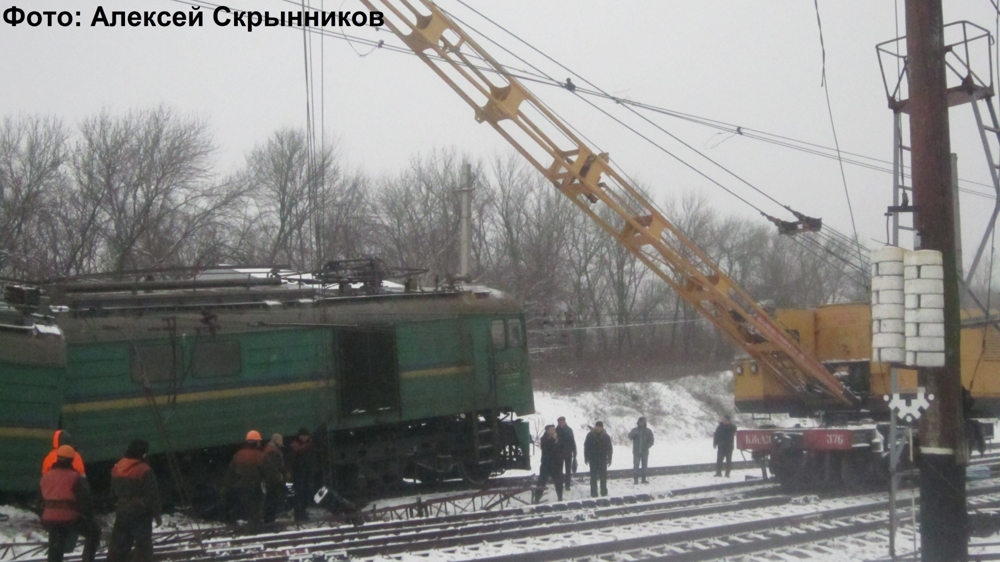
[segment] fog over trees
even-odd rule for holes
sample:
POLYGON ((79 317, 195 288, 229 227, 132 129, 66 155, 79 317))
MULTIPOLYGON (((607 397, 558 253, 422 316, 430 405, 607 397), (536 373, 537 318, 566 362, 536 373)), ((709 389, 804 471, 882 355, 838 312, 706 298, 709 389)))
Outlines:
MULTIPOLYGON (((53 116, 17 115, 0 120, 0 277, 38 281, 96 272, 119 272, 148 268, 226 264, 278 264, 309 271, 332 259, 375 256, 394 266, 428 268, 423 284, 430 286, 458 273, 462 163, 469 160, 473 174, 471 262, 474 282, 507 291, 523 301, 534 361, 582 365, 611 358, 633 365, 645 361, 726 362, 734 349, 671 292, 670 287, 597 226, 517 154, 463 154, 448 147, 414 155, 406 169, 377 175, 347 168, 331 143, 316 143, 302 130, 282 129, 259 141, 235 170, 225 170, 219 163, 207 121, 161 107, 118 114, 102 112, 73 125, 53 116)), ((695 191, 681 191, 655 204, 754 297, 780 307, 802 307, 867 299, 865 291, 832 256, 844 249, 830 246, 821 253, 777 232, 770 222, 717 212, 695 191)))

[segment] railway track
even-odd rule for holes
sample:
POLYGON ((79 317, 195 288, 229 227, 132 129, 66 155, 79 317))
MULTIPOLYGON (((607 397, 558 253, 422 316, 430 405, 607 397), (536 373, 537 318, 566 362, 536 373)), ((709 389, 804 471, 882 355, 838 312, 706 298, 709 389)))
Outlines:
MULTIPOLYGON (((611 501, 575 502, 535 507, 510 517, 501 514, 497 520, 461 521, 431 521, 419 526, 397 526, 390 529, 372 528, 353 536, 349 533, 318 543, 313 537, 279 538, 262 545, 249 539, 235 543, 221 539, 212 543, 203 557, 186 557, 193 562, 212 559, 239 560, 292 560, 322 552, 326 559, 379 560, 406 553, 437 559, 474 559, 493 562, 508 561, 604 560, 609 554, 623 560, 705 560, 784 549, 812 551, 820 560, 826 547, 821 542, 885 530, 887 523, 887 502, 883 497, 863 496, 846 501, 855 505, 829 509, 815 509, 816 504, 789 496, 771 495, 735 498, 717 497, 637 501, 629 505, 610 505, 611 501)), ((970 489, 970 503, 981 509, 1000 506, 1000 485, 970 489)), ((766 486, 756 486, 757 491, 774 492, 766 486)))
MULTIPOLYGON (((522 540, 521 548, 517 548, 517 539, 496 545, 489 537, 484 538, 485 545, 473 544, 458 549, 454 543, 445 543, 435 548, 431 558, 443 560, 475 559, 479 562, 544 562, 566 560, 667 560, 690 561, 708 560, 782 550, 797 550, 799 558, 807 558, 810 551, 814 559, 823 559, 834 552, 834 547, 821 543, 840 538, 884 531, 888 524, 888 502, 882 497, 867 495, 847 500, 854 505, 830 508, 816 507, 821 504, 784 496, 724 502, 726 509, 712 510, 709 506, 685 507, 657 506, 645 514, 593 511, 594 522, 571 522, 540 529, 535 541, 522 540)), ((969 490, 970 504, 978 509, 1000 507, 1000 487, 995 480, 992 486, 969 490)), ((338 556, 355 560, 378 560, 393 552, 355 551, 347 547, 338 556)))
MULTIPOLYGON (((433 494, 476 490, 483 489, 483 486, 477 486, 458 480, 428 483, 409 483, 380 497, 380 500, 392 499, 413 496, 421 494, 433 494)), ((715 471, 715 463, 702 463, 698 464, 651 467, 647 469, 647 476, 651 477, 711 472, 715 471)), ((533 485, 537 480, 537 474, 527 476, 502 476, 489 480, 486 486, 508 486, 513 487, 533 485)), ((633 478, 634 473, 633 469, 616 469, 608 471, 608 480, 619 480, 633 478)), ((754 461, 737 461, 732 463, 732 471, 760 468, 754 461)), ((583 484, 589 481, 589 472, 583 471, 573 474, 574 483, 583 484)), ((996 457, 1000 461, 1000 453, 996 457)))
MULTIPOLYGON (((156 533, 156 560, 199 562, 204 561, 373 560, 394 559, 407 552, 426 559, 495 561, 606 560, 610 554, 621 560, 706 560, 733 556, 752 561, 756 552, 782 550, 820 559, 830 543, 850 537, 876 536, 887 528, 887 503, 882 493, 838 498, 837 507, 826 509, 818 496, 793 496, 781 493, 777 485, 757 480, 725 483, 679 489, 666 493, 570 501, 407 520, 369 523, 361 527, 322 525, 281 530, 250 536, 234 536, 229 527, 214 527, 184 532, 156 533)), ((970 506, 1000 508, 1000 479, 969 483, 970 506)), ((16 560, 43 560, 44 544, 35 544, 33 552, 23 548, 16 560)), ((1000 467, 1000 454, 976 458, 971 464, 1000 467)), ((668 467, 673 475, 696 471, 691 467, 668 467)), ((14 558, 0 551, 0 558, 14 558)))
MULTIPOLYGON (((346 525, 330 528, 331 521, 318 521, 292 529, 245 537, 233 536, 233 528, 219 525, 190 530, 154 532, 154 541, 158 560, 193 560, 200 552, 203 559, 218 559, 220 554, 214 550, 218 544, 247 545, 259 555, 261 549, 276 547, 299 547, 303 545, 326 543, 352 537, 355 541, 367 537, 369 547, 378 542, 374 537, 385 532, 414 532, 415 528, 426 532, 441 532, 440 526, 467 526, 479 522, 490 526, 504 519, 502 529, 533 526, 538 517, 550 517, 562 518, 566 513, 578 510, 621 508, 627 506, 650 505, 672 494, 686 499, 673 501, 677 505, 698 505, 718 500, 695 496, 720 492, 734 493, 740 491, 747 495, 761 494, 763 490, 775 490, 776 486, 758 481, 741 481, 678 489, 653 495, 646 494, 590 500, 570 501, 554 504, 529 505, 526 501, 518 508, 476 512, 440 517, 427 517, 402 521, 368 523, 359 529, 346 525)), ((45 543, 0 544, 0 559, 41 560, 44 555, 45 543)), ((703 471, 706 464, 692 467, 669 467, 651 470, 651 474, 683 474, 703 471)), ((68 555, 65 560, 79 560, 78 556, 68 555)), ((530 497, 530 488, 525 488, 526 497, 530 497)), ((500 483, 505 484, 513 479, 502 479, 500 483)), ((534 476, 524 481, 535 483, 534 476)))
MULTIPOLYGON (((549 504, 470 515, 371 524, 360 528, 315 529, 244 537, 223 537, 202 541, 199 545, 158 550, 157 559, 196 562, 211 560, 239 561, 244 560, 292 560, 320 553, 332 559, 362 559, 418 551, 436 551, 490 542, 526 540, 556 533, 574 533, 598 530, 609 521, 622 524, 675 519, 783 504, 790 501, 788 497, 770 495, 761 497, 686 497, 682 499, 658 499, 648 495, 549 504)), ((751 492, 775 491, 772 485, 757 485, 751 492)))

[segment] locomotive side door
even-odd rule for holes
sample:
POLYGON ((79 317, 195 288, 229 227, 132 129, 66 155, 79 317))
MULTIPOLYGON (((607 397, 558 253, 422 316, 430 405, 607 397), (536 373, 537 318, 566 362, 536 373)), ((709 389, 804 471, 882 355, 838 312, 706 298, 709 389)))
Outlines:
POLYGON ((398 417, 400 410, 400 374, 398 370, 395 329, 391 326, 367 326, 356 328, 341 328, 337 334, 339 413, 342 418, 356 416, 372 421, 398 417))

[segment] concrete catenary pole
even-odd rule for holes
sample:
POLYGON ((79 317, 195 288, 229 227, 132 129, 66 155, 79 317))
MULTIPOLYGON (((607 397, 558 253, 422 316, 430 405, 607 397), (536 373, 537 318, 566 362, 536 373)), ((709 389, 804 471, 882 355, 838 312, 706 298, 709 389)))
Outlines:
POLYGON ((472 175, 470 163, 464 162, 462 167, 463 177, 463 188, 458 190, 461 196, 461 235, 460 276, 468 283, 470 279, 470 253, 471 231, 471 207, 472 175))
POLYGON ((942 0, 906 0, 907 60, 913 189, 916 234, 915 248, 942 251, 944 274, 945 367, 918 368, 919 383, 935 396, 920 423, 920 508, 921 558, 924 562, 950 562, 967 560, 968 549, 960 360, 960 314, 953 199, 943 26, 942 0))

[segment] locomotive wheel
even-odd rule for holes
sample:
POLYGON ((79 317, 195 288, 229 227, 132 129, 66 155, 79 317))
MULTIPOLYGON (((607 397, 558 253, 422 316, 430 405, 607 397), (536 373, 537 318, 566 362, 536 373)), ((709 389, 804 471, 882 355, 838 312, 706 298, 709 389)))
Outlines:
POLYGON ((481 487, 486 485, 492 473, 492 464, 485 466, 470 462, 458 464, 459 474, 464 481, 469 484, 474 486, 481 487))

